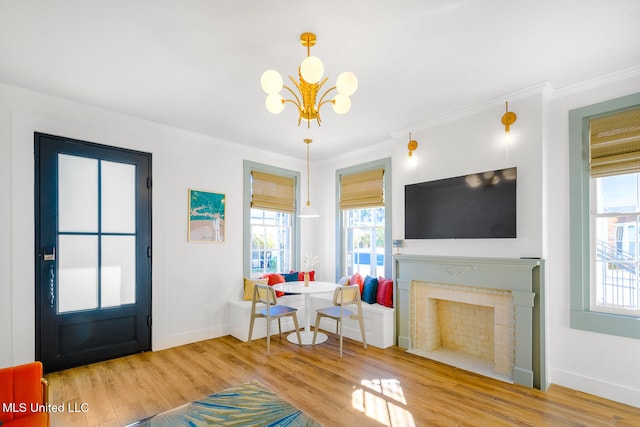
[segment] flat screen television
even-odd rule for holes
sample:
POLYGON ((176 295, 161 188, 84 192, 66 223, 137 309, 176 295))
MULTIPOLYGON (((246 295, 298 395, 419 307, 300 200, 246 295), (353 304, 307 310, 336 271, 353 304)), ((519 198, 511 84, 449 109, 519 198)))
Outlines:
POLYGON ((516 195, 517 167, 504 169, 484 172, 420 183, 405 185, 405 239, 443 239, 458 238, 463 239, 486 238, 516 238, 516 195))

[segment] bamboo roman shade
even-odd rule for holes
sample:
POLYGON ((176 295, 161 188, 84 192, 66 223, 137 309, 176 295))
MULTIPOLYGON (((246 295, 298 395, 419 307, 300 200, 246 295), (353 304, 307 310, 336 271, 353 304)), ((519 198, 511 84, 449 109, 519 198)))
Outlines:
POLYGON ((601 177, 622 174, 640 172, 640 107, 605 117, 590 120, 590 168, 592 177, 601 177))
POLYGON ((344 175, 341 177, 340 204, 340 210, 384 206, 384 169, 376 169, 349 175, 344 175))
POLYGON ((251 172, 252 176, 252 187, 251 208, 290 212, 295 212, 295 182, 293 177, 284 176, 271 174, 254 170, 251 172))

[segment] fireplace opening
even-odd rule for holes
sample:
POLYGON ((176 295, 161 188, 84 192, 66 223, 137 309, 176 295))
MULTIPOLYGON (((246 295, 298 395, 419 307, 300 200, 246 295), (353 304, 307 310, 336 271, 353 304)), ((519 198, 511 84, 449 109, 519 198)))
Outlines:
POLYGON ((445 300, 436 300, 438 309, 440 343, 433 350, 439 347, 450 350, 463 352, 492 361, 494 360, 494 334, 493 330, 494 318, 494 311, 493 307, 488 307, 445 300))
POLYGON ((412 289, 414 295, 412 307, 412 344, 411 352, 437 361, 508 382, 513 382, 513 371, 515 363, 515 336, 514 329, 515 315, 510 291, 434 283, 414 282, 412 289))

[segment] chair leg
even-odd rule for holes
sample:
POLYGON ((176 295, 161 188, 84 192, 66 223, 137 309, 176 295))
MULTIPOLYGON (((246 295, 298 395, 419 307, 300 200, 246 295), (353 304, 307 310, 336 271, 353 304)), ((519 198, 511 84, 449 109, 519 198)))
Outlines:
POLYGON ((314 333, 312 342, 312 346, 316 344, 316 340, 319 327, 320 319, 320 315, 319 312, 316 316, 316 320, 314 328, 314 333))
POLYGON ((295 330, 297 337, 299 346, 300 345, 302 345, 301 338, 299 330, 299 326, 297 316, 295 312, 294 312, 292 317, 293 317, 294 324, 295 330))
POLYGON ((270 355, 270 339, 271 333, 270 329, 271 323, 271 318, 267 316, 267 355, 270 355))
POLYGON ((281 323, 281 319, 282 318, 278 317, 278 321, 279 335, 281 339, 282 336, 281 323))
POLYGON ((362 314, 360 314, 359 319, 359 323, 362 337, 362 341, 365 349, 367 348, 366 337, 364 328, 364 324, 362 314))
POLYGON ((251 341, 252 333, 254 325, 255 316, 252 315, 250 320, 250 324, 249 331, 248 341, 251 341))
POLYGON ((339 336, 340 343, 339 344, 340 354, 340 358, 344 357, 343 356, 343 324, 341 320, 338 320, 339 336))

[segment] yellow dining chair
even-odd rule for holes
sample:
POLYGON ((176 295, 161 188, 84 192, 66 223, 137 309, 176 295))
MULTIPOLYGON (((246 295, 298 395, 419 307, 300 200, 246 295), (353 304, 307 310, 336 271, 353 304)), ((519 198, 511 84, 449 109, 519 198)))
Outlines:
POLYGON ((345 318, 358 319, 364 348, 367 348, 359 288, 359 286, 339 286, 335 289, 333 299, 333 306, 325 308, 316 309, 316 318, 314 334, 312 344, 315 345, 321 317, 331 318, 337 321, 337 329, 336 333, 339 334, 340 344, 340 358, 342 358, 343 350, 343 324, 342 320, 345 318), (344 307, 355 304, 357 313, 344 307))
POLYGON ((281 324, 281 318, 290 315, 293 319, 295 330, 298 339, 298 343, 302 343, 300 335, 297 314, 297 309, 292 307, 277 304, 276 294, 272 286, 261 284, 255 284, 253 293, 251 315, 248 341, 252 341, 252 335, 255 318, 266 318, 267 324, 267 354, 270 355, 271 320, 277 319, 280 337, 282 335, 281 324), (257 312, 257 303, 265 304, 265 308, 257 312))

